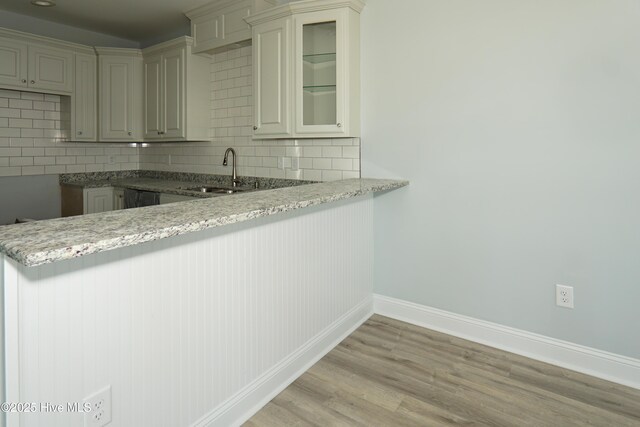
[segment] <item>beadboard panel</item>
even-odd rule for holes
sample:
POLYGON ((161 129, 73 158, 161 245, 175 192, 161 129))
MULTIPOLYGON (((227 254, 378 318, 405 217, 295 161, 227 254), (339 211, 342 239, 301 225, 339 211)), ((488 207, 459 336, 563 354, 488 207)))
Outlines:
MULTIPOLYGON (((16 267, 14 301, 6 301, 6 307, 17 304, 17 325, 8 325, 7 330, 17 329, 19 340, 18 360, 7 369, 19 369, 19 385, 8 392, 23 402, 43 402, 62 403, 79 401, 110 384, 112 388, 113 426, 187 426, 204 419, 254 387, 261 377, 312 341, 343 316, 372 298, 372 195, 116 250, 33 268, 22 267, 5 260, 16 267)), ((37 413, 20 415, 19 426, 83 426, 83 415, 37 413)), ((210 426, 217 421, 208 417, 210 426)))

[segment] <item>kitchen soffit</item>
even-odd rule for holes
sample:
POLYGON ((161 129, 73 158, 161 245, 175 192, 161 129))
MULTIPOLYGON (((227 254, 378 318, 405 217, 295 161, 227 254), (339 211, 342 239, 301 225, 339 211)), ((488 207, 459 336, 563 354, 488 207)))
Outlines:
POLYGON ((177 31, 188 26, 188 21, 183 12, 198 6, 211 2, 211 0, 56 0, 56 7, 38 7, 31 4, 29 0, 0 0, 0 13, 4 10, 16 13, 111 35, 140 42, 158 36, 177 31))

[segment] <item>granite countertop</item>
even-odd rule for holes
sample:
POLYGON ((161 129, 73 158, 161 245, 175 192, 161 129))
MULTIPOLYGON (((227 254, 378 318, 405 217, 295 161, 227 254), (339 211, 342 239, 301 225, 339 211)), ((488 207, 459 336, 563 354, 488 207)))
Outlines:
MULTIPOLYGON (((73 185, 85 188, 111 187, 122 188, 180 195, 203 198, 216 197, 224 196, 222 194, 206 193, 187 189, 199 186, 215 185, 223 186, 219 184, 203 183, 196 183, 189 181, 166 180, 153 178, 122 178, 124 179, 106 180, 89 180, 62 184, 65 185, 73 185)), ((255 188, 246 187, 237 187, 243 191, 255 191, 255 188)), ((230 183, 226 183, 223 187, 231 188, 230 183)))
MULTIPOLYGON (((60 176, 60 184, 91 188, 107 187, 124 188, 203 198, 218 197, 222 194, 206 193, 187 189, 199 186, 213 186, 230 188, 232 183, 229 175, 217 175, 186 173, 179 173, 155 171, 115 171, 111 172, 64 174, 60 176)), ((317 183, 317 181, 309 181, 285 179, 253 177, 239 177, 240 184, 237 188, 243 191, 256 191, 256 183, 259 189, 272 189, 317 183)))
POLYGON ((36 266, 187 233, 226 225, 297 209, 354 197, 368 193, 390 190, 408 185, 408 181, 373 179, 350 179, 237 194, 236 195, 145 207, 11 225, 0 227, 0 252, 26 266, 36 266))

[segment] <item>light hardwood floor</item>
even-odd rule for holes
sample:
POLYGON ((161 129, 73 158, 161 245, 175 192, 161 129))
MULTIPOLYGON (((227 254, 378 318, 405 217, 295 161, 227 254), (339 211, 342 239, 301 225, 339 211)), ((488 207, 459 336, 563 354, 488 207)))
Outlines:
POLYGON ((250 419, 244 426, 429 426, 452 425, 531 426, 640 426, 640 391, 478 344, 381 316, 375 314, 359 328, 250 419))

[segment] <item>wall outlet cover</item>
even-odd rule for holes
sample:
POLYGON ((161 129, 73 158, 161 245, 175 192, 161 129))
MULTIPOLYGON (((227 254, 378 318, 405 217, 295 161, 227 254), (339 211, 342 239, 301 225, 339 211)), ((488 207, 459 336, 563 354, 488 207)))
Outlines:
POLYGON ((109 385, 99 391, 84 399, 84 403, 90 404, 91 410, 84 413, 84 427, 101 427, 111 423, 111 386, 109 385))
POLYGON ((561 307, 570 308, 574 308, 574 300, 573 287, 557 284, 556 287, 556 305, 561 307))

